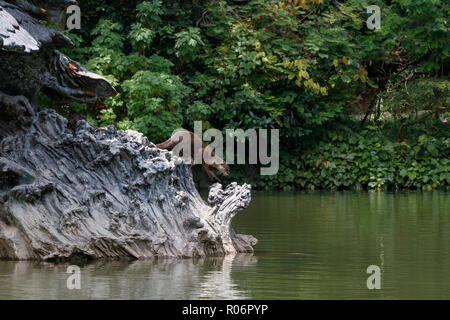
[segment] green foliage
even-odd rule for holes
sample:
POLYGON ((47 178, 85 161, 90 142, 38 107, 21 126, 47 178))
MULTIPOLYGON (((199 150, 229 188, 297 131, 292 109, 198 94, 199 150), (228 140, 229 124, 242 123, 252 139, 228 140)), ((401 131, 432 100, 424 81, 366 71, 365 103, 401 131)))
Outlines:
POLYGON ((92 34, 95 36, 97 36, 91 45, 95 48, 102 48, 116 50, 122 50, 124 43, 124 37, 120 33, 123 29, 122 25, 118 22, 113 22, 109 20, 103 20, 103 19, 98 22, 97 26, 93 29, 92 34))
POLYGON ((414 156, 421 166, 435 170, 448 170, 446 136, 439 133, 448 130, 449 113, 448 54, 448 8, 443 1, 396 0, 392 1, 265 0, 233 1, 217 0, 175 1, 146 1, 108 2, 100 0, 82 1, 83 29, 69 36, 82 48, 67 50, 69 55, 84 62, 88 68, 106 77, 115 85, 119 95, 94 106, 71 104, 72 113, 85 113, 92 124, 99 125, 115 124, 118 128, 139 130, 156 142, 166 139, 176 127, 192 128, 194 120, 203 120, 205 128, 280 128, 282 168, 279 175, 263 179, 264 185, 272 188, 289 187, 348 187, 356 182, 369 188, 389 186, 410 187, 426 184, 441 186, 443 181, 432 178, 439 173, 431 174, 428 182, 420 172, 408 183, 409 172, 415 172, 414 156), (387 136, 373 129, 373 122, 355 136, 338 133, 337 126, 348 127, 348 121, 371 115, 377 120, 389 118, 392 134, 387 136), (424 143, 434 145, 438 153, 403 147, 395 138, 406 139, 411 132, 420 132, 424 143), (381 30, 368 30, 366 7, 374 4, 382 8, 381 30), (309 154, 292 146, 306 143, 309 154), (355 154, 352 160, 339 158, 339 154, 355 154), (332 142, 323 138, 336 135, 342 137, 332 142), (444 126, 437 134, 432 128, 444 126), (326 161, 315 167, 318 159, 326 161), (368 92, 370 99, 363 99, 368 92))
POLYGON ((404 83, 395 83, 400 86, 389 88, 383 96, 384 107, 386 111, 388 111, 399 117, 407 116, 421 112, 429 112, 437 116, 450 112, 450 81, 447 79, 431 78, 423 78, 404 83))
POLYGON ((201 47, 205 45, 201 38, 200 31, 198 28, 189 28, 188 31, 182 31, 175 34, 176 41, 175 44, 176 56, 180 58, 184 62, 189 62, 195 59, 198 54, 201 47))
POLYGON ((128 108, 128 114, 132 119, 132 128, 161 141, 165 139, 171 135, 175 129, 180 128, 182 124, 181 104, 183 99, 189 94, 189 88, 185 87, 177 77, 169 74, 157 72, 143 71, 139 71, 129 80, 124 81, 122 86, 126 97, 126 101, 128 108))
POLYGON ((374 125, 358 133, 350 130, 339 133, 330 133, 326 139, 301 151, 296 149, 295 154, 301 154, 301 157, 291 157, 287 154, 281 155, 280 173, 275 176, 263 177, 259 183, 260 188, 273 189, 340 189, 374 189, 378 190, 423 189, 450 188, 450 138, 446 137, 435 138, 424 134, 411 141, 393 142, 388 139, 384 130, 378 130, 374 125))
POLYGON ((161 16, 163 13, 163 8, 162 10, 163 2, 160 0, 154 0, 150 1, 146 1, 141 3, 137 5, 137 13, 136 17, 143 23, 151 27, 158 27, 162 22, 161 16))

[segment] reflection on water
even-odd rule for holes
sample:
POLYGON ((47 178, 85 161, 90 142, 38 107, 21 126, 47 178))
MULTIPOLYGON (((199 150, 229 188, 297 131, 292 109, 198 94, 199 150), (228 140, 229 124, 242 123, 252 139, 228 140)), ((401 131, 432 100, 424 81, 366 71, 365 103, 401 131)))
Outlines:
POLYGON ((242 255, 233 257, 192 260, 172 260, 121 262, 98 262, 81 265, 81 290, 68 290, 66 286, 68 264, 60 264, 21 262, 0 262, 0 299, 228 299, 391 299, 395 298, 412 299, 421 298, 450 299, 450 195, 445 192, 364 193, 348 192, 316 192, 312 193, 254 193, 251 207, 233 220, 234 229, 239 233, 251 234, 260 239, 254 256, 242 255), (381 290, 368 290, 366 286, 367 277, 366 270, 369 265, 378 265, 381 269, 381 290))
POLYGON ((165 259, 157 261, 134 261, 130 262, 110 261, 97 262, 81 265, 81 290, 68 290, 66 283, 70 275, 66 274, 68 263, 53 264, 49 263, 25 262, 0 262, 0 299, 212 299, 249 299, 247 293, 239 289, 238 284, 231 279, 231 271, 234 266, 248 267, 256 264, 257 259, 250 255, 240 255, 233 257, 186 260, 165 259))

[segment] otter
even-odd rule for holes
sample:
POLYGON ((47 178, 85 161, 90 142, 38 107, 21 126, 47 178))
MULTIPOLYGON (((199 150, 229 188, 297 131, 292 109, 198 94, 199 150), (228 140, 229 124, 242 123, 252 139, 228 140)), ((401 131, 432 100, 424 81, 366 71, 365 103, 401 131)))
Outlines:
POLYGON ((170 150, 176 147, 180 151, 178 156, 184 157, 183 150, 190 150, 190 159, 201 159, 203 168, 210 178, 219 182, 222 181, 214 174, 213 168, 215 168, 226 177, 231 173, 229 167, 222 158, 216 155, 211 148, 203 143, 202 139, 192 132, 185 130, 181 130, 174 133, 167 141, 157 144, 157 148, 168 150, 170 150), (178 145, 184 141, 184 145, 178 145), (190 142, 190 146, 186 144, 190 142), (204 160, 206 156, 207 161, 204 160), (194 148, 197 147, 197 150, 194 148))

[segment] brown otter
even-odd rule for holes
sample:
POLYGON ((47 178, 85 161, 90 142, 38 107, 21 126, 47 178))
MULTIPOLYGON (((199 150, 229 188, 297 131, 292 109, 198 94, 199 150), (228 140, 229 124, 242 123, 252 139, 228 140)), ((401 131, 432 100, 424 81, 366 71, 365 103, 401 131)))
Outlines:
POLYGON ((204 169, 210 178, 220 182, 222 181, 214 174, 213 168, 215 168, 224 175, 228 177, 230 170, 228 166, 222 158, 216 155, 210 147, 205 145, 200 137, 199 137, 192 132, 185 130, 181 130, 176 132, 166 141, 156 145, 160 149, 170 150, 176 148, 179 153, 177 156, 184 157, 183 150, 190 150, 190 157, 195 160, 200 158, 204 169), (184 141, 184 144, 179 145, 184 141))

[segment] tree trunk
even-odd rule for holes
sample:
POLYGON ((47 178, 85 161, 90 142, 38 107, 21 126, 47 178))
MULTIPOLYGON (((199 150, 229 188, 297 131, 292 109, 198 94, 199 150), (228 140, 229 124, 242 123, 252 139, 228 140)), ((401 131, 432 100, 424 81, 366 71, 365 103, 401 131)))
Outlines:
MULTIPOLYGON (((223 255, 241 252, 252 252, 257 240, 251 236, 235 234, 230 225, 235 214, 249 205, 251 197, 250 186, 233 183, 224 188, 218 183, 210 188, 208 204, 201 198, 194 185, 190 166, 167 151, 158 149, 141 134, 134 131, 117 131, 114 127, 94 128, 81 119, 73 128, 67 125, 67 120, 52 110, 38 110, 34 115, 20 116, 0 99, 0 258, 19 260, 31 259, 46 260, 81 258, 109 258, 194 257, 223 255)), ((17 106, 17 110, 24 110, 23 106, 17 106)))

